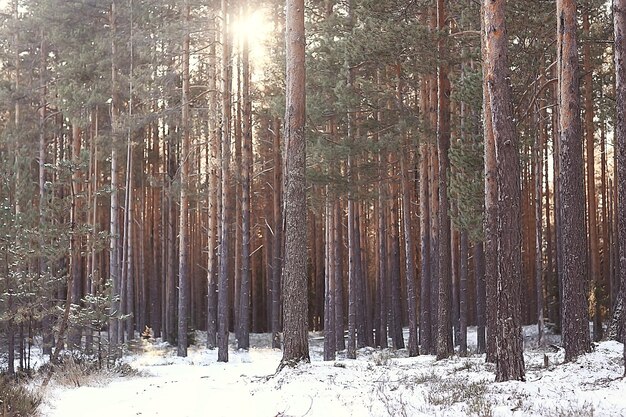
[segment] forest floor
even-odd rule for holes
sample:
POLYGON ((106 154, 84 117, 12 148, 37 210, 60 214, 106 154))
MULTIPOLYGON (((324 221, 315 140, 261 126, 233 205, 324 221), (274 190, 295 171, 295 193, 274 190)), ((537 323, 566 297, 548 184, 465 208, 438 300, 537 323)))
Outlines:
MULTIPOLYGON (((251 350, 238 351, 231 347, 229 363, 217 363, 217 350, 207 350, 203 345, 205 334, 197 332, 197 345, 190 347, 188 358, 177 358, 175 348, 157 341, 142 341, 137 352, 126 355, 123 361, 139 372, 132 376, 109 375, 95 378, 74 389, 53 380, 46 392, 41 414, 50 417, 83 417, 170 416, 183 417, 210 416, 324 417, 363 416, 566 416, 570 417, 626 416, 626 381, 623 376, 622 344, 610 341, 596 344, 594 351, 571 363, 564 363, 564 351, 556 347, 559 339, 550 335, 547 348, 537 348, 535 327, 524 327, 525 341, 526 382, 494 383, 494 365, 484 363, 484 355, 473 355, 440 361, 429 355, 408 358, 406 351, 360 349, 357 360, 347 360, 341 353, 335 361, 322 361, 323 339, 320 334, 311 334, 311 363, 275 374, 282 352, 270 348, 270 335, 251 334, 251 350)), ((475 328, 470 333, 470 346, 475 345, 475 328)))

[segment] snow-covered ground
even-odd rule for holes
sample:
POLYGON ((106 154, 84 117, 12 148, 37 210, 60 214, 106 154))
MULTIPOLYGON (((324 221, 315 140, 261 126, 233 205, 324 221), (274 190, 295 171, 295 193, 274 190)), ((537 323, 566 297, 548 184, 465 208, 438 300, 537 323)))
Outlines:
MULTIPOLYGON (((474 355, 464 358, 459 357, 437 362, 431 355, 408 358, 405 351, 360 349, 357 360, 346 360, 341 354, 335 362, 322 361, 322 339, 319 334, 311 334, 311 363, 275 374, 282 353, 271 348, 269 335, 252 335, 250 351, 230 350, 230 363, 217 363, 217 350, 208 350, 202 347, 202 333, 197 334, 200 345, 191 347, 187 358, 178 358, 174 348, 162 343, 143 341, 141 352, 125 356, 124 361, 140 372, 141 376, 113 377, 78 388, 67 388, 53 382, 47 390, 42 415, 50 417, 79 417, 174 416, 178 417, 221 416, 308 416, 312 417, 375 416, 566 416, 579 417, 602 416, 626 416, 626 382, 623 378, 622 344, 614 342, 599 343, 593 352, 573 363, 563 364, 563 351, 553 348, 537 349, 533 327, 525 327, 527 382, 494 383, 494 366, 484 363, 484 355, 474 355)), ((475 339, 475 331, 470 331, 470 347, 475 339)))

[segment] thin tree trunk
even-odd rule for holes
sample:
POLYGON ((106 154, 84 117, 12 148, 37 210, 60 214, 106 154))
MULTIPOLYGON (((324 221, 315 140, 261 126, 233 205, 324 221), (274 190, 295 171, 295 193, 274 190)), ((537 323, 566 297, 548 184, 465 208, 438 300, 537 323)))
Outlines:
POLYGON ((119 208, 118 191, 118 163, 117 146, 118 126, 119 98, 117 84, 117 48, 116 44, 117 28, 116 22, 117 20, 116 1, 112 1, 110 15, 111 35, 111 86, 112 90, 111 111, 112 140, 111 161, 111 175, 110 220, 109 271, 112 285, 111 290, 111 300, 109 329, 110 349, 116 356, 115 350, 119 341, 120 331, 120 323, 117 317, 120 311, 120 303, 119 298, 120 290, 121 270, 118 250, 120 231, 118 212, 119 208))
POLYGON ((190 244, 189 229, 189 199, 191 154, 190 137, 189 92, 189 69, 190 39, 189 26, 190 6, 187 0, 185 0, 183 6, 183 20, 184 30, 182 58, 183 65, 182 74, 182 143, 180 154, 180 201, 179 224, 179 256, 178 263, 179 267, 178 292, 178 322, 177 355, 181 357, 187 356, 190 285, 189 248, 190 244))
POLYGON ((215 16, 211 16, 211 24, 209 64, 209 87, 211 91, 209 95, 209 109, 208 126, 210 138, 209 183, 209 194, 208 243, 207 248, 208 256, 207 275, 208 279, 207 288, 207 347, 212 350, 217 344, 216 334, 217 330, 217 282, 218 262, 217 253, 218 223, 219 187, 219 162, 220 144, 219 129, 217 121, 218 117, 217 71, 216 47, 217 41, 217 22, 215 16))
MULTIPOLYGON (((250 229, 251 191, 252 147, 252 129, 250 87, 249 38, 244 37, 242 55, 243 75, 243 85, 242 98, 243 102, 242 115, 243 128, 242 137, 243 141, 242 160, 242 175, 241 179, 242 195, 241 207, 242 229, 241 264, 241 282, 239 320, 239 331, 238 348, 243 349, 248 349, 250 344, 250 278, 251 274, 250 267, 250 247, 251 233, 250 229)), ((246 13, 250 12, 246 6, 246 13)))
MULTIPOLYGON (((617 111, 616 130, 615 134, 617 149, 617 183, 618 193, 617 210, 618 226, 621 231, 626 230, 626 123, 623 110, 626 105, 626 65, 624 61, 626 53, 626 38, 625 34, 626 28, 626 0, 613 0, 615 51, 616 89, 616 107, 617 111)), ((619 260, 620 297, 622 306, 626 305, 626 233, 618 233, 619 260)), ((626 321, 622 310, 620 319, 622 330, 622 343, 626 341, 626 321)), ((626 343, 623 353, 626 364, 626 343)), ((626 376, 626 365, 624 373, 626 376)))
POLYGON ((486 294, 485 271, 485 265, 484 242, 479 242, 474 244, 474 270, 476 285, 476 301, 477 335, 477 353, 481 354, 486 352, 486 336, 485 332, 486 322, 486 294))
MULTIPOLYGON (((430 209, 429 156, 429 144, 424 140, 420 145, 419 180, 420 227, 421 282, 420 301, 420 343, 422 352, 429 353, 432 351, 431 320, 430 314, 431 310, 431 298, 429 293, 431 284, 431 254, 429 229, 431 220, 430 217, 430 209)), ((430 77, 423 77, 421 89, 421 105, 422 111, 425 115, 422 121, 425 124, 424 129, 427 134, 432 128, 429 124, 429 118, 426 112, 429 106, 428 85, 430 81, 430 77)))
POLYGON ((221 163, 222 179, 221 183, 222 193, 222 200, 221 233, 219 247, 218 303, 218 362, 228 362, 229 314, 229 301, 230 241, 230 217, 231 210, 230 206, 231 174, 231 78, 232 74, 231 63, 231 42, 228 18, 229 0, 221 0, 222 20, 222 128, 222 148, 221 163))
MULTIPOLYGON (((485 263, 486 303, 486 330, 487 334, 486 347, 486 362, 495 363, 497 354, 496 343, 496 309, 497 287, 497 212, 498 191, 496 179, 497 175, 497 168, 492 114, 487 81, 487 66, 484 62, 482 68, 483 75, 484 149, 485 191, 485 208, 484 231, 485 239, 484 243, 485 263)), ((484 17, 484 7, 481 7, 481 34, 481 49, 483 58, 487 55, 487 40, 484 17)))
MULTIPOLYGON (((543 271, 543 208, 542 204, 543 200, 543 150, 547 135, 545 123, 545 113, 542 109, 537 109, 538 125, 538 131, 535 137, 535 142, 533 150, 533 173, 535 183, 534 188, 535 193, 534 198, 535 220, 535 277, 536 282, 535 293, 537 302, 536 317, 537 321, 538 343, 539 347, 543 345, 544 321, 543 271)), ((543 84, 543 77, 540 77, 540 84, 543 84)))
POLYGON ((413 237, 411 227, 411 217, 409 181, 407 165, 405 153, 411 154, 408 146, 400 152, 400 163, 402 195, 402 216, 404 233, 405 253, 405 273, 407 285, 407 295, 409 322, 408 355, 411 357, 419 355, 418 336, 418 328, 417 305, 415 266, 414 262, 415 258, 415 253, 413 237))
POLYGON ((280 132, 280 124, 276 118, 274 124, 273 147, 274 168, 273 171, 273 204, 274 236, 272 246, 272 273, 270 286, 271 296, 271 317, 272 347, 278 350, 281 346, 280 331, 281 294, 280 294, 283 263, 283 227, 282 204, 282 162, 280 132))
MULTIPOLYGON (((438 87, 437 140, 439 159, 438 169, 439 179, 439 187, 438 191, 439 199, 438 224, 439 234, 438 273, 439 277, 438 288, 438 315, 437 338, 437 359, 439 360, 449 357, 453 352, 452 340, 451 305, 450 295, 451 285, 451 258, 450 235, 451 231, 449 211, 448 188, 448 180, 450 137, 450 83, 448 79, 448 69, 445 60, 447 56, 445 36, 441 36, 438 42, 438 54, 441 61, 438 70, 437 83, 438 87)), ((445 31, 446 25, 446 17, 445 0, 437 0, 437 27, 439 31, 445 31)))
POLYGON ((388 348, 388 321, 389 307, 387 302, 389 290, 388 286, 387 237, 387 220, 386 216, 387 196, 386 172, 387 172, 385 151, 382 149, 378 156, 378 164, 380 179, 378 190, 377 218, 378 222, 378 233, 377 237, 378 247, 378 296, 379 312, 377 335, 380 347, 383 348, 388 348))
POLYGON ((344 241, 341 221, 343 212, 340 199, 337 198, 334 205, 335 214, 334 218, 335 222, 334 231, 335 229, 334 244, 334 259, 335 270, 334 274, 335 282, 335 297, 334 301, 335 317, 335 332, 336 350, 340 351, 346 349, 344 333, 345 321, 344 314, 344 282, 343 278, 344 274, 344 250, 343 252, 344 241))
POLYGON ((325 270, 326 284, 325 288, 324 331, 324 361, 335 360, 336 348, 336 334, 334 325, 335 317, 334 304, 335 284, 335 269, 334 262, 335 258, 334 254, 335 234, 334 208, 329 195, 329 188, 327 185, 326 191, 325 226, 326 243, 325 246, 325 270))
POLYGON ((467 337, 468 315, 468 262, 469 250, 468 233, 466 230, 462 230, 460 236, 460 249, 459 253, 460 259, 459 288, 459 328, 460 338, 459 343, 460 349, 460 353, 463 357, 467 355, 467 337))
MULTIPOLYGON (((596 196, 594 136, 595 132, 594 119, 593 86, 593 72, 590 41, 583 44, 583 68, 585 75, 583 80, 584 84, 584 128, 586 155, 586 176, 588 228, 589 232, 589 256, 591 279, 591 289, 594 294, 594 300, 593 341, 600 341, 603 336, 599 282, 601 274, 597 214, 598 210, 596 196)), ((590 38, 590 28, 589 9, 585 7, 582 14, 583 28, 583 36, 590 38)))

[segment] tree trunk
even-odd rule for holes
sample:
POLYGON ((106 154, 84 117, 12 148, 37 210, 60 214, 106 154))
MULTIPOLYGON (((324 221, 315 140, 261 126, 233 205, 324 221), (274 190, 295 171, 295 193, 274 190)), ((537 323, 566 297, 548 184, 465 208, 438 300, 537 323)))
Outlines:
POLYGON ((460 353, 463 357, 467 355, 467 337, 468 315, 468 262, 469 250, 468 233, 466 230, 462 230, 460 236, 460 249, 459 253, 460 259, 459 288, 459 328, 460 338, 459 343, 460 349, 460 353))
POLYGON ((222 112, 221 129, 222 143, 221 166, 222 182, 221 180, 222 198, 221 234, 219 245, 218 305, 218 362, 228 362, 229 315, 230 306, 229 301, 230 290, 229 285, 230 259, 230 236, 231 204, 230 200, 231 186, 231 79, 232 75, 231 62, 231 38, 228 18, 229 0, 221 0, 222 20, 222 112))
POLYGON ((272 247, 272 273, 270 286, 271 298, 271 316, 272 348, 280 349, 281 345, 280 333, 281 299, 281 281, 283 266, 283 247, 284 249, 283 234, 282 197, 283 190, 282 181, 282 162, 280 132, 280 124, 277 119, 274 122, 273 149, 274 154, 273 185, 273 201, 274 233, 272 247))
POLYGON ((485 267, 484 242, 479 242, 474 244, 474 270, 476 285, 476 308, 477 330, 477 353, 481 354, 486 352, 486 336, 485 332, 486 322, 486 296, 485 273, 485 267))
POLYGON ((285 366, 293 366, 302 361, 309 362, 307 315, 307 292, 306 189, 305 167, 306 157, 306 142, 304 133, 305 121, 305 40, 304 17, 304 0, 287 0, 286 7, 286 94, 285 139, 286 164, 283 170, 286 174, 285 203, 285 259, 283 293, 283 323, 284 345, 283 355, 279 369, 285 366))
MULTIPOLYGON (((533 150, 533 175, 535 183, 534 188, 535 193, 534 198, 535 220, 534 230, 535 238, 535 284, 536 282, 535 292, 537 303, 536 316, 537 322, 538 342, 539 346, 543 346, 544 320, 543 272, 543 208, 542 204, 543 200, 543 150, 547 135, 545 123, 545 112, 539 108, 537 109, 538 125, 538 131, 535 137, 535 142, 533 150)), ((543 84, 543 77, 540 77, 540 85, 543 84)))
MULTIPOLYGON (((431 284, 431 256, 429 227, 431 222, 430 215, 430 210, 429 155, 429 145, 425 140, 420 145, 419 180, 420 227, 420 235, 421 275, 420 308, 420 343, 422 352, 428 353, 432 352, 431 319, 430 315, 431 309, 431 298, 429 293, 431 284)), ((428 84, 431 80, 430 77, 423 77, 421 89, 421 108, 424 116, 421 122, 425 124, 424 131, 428 134, 432 128, 429 123, 429 118, 427 114, 429 105, 428 84)), ((383 233, 382 229, 378 233, 383 233)))
POLYGON ((335 319, 334 303, 335 285, 334 287, 335 280, 334 271, 335 273, 334 259, 335 231, 334 210, 329 193, 329 188, 327 185, 326 192, 325 229, 326 240, 325 249, 325 276, 326 278, 324 320, 324 361, 335 360, 336 348, 336 342, 335 337, 336 335, 334 323, 335 319))
MULTIPOLYGON (((496 179, 497 173, 495 142, 493 131, 492 111, 489 96, 487 80, 487 65, 483 62, 482 71, 483 75, 484 149, 485 193, 484 245, 485 263, 486 305, 486 362, 495 363, 497 354, 496 343, 496 309, 497 287, 497 210, 498 192, 496 179)), ((481 29, 481 52, 483 57, 487 56, 487 39, 484 12, 485 8, 481 6, 481 29)))
POLYGON ((189 191, 190 183, 189 179, 190 171, 190 126, 189 103, 189 53, 190 43, 189 24, 190 4, 185 0, 183 5, 184 31, 182 60, 183 64, 182 83, 182 142, 180 158, 180 201, 179 224, 179 271, 178 288, 179 292, 178 301, 178 322, 177 355, 183 357, 187 357, 188 325, 190 288, 189 245, 189 216, 188 212, 189 206, 189 191))
MULTIPOLYGON (((618 193, 617 210, 618 226, 621 232, 626 230, 626 122, 623 110, 626 105, 626 65, 624 61, 626 53, 626 39, 625 35, 626 27, 626 0, 613 0, 614 25, 615 53, 616 87, 616 105, 617 113, 615 138, 617 147, 617 183, 618 193)), ((619 260, 620 296, 622 306, 626 305, 626 233, 618 233, 619 260)), ((620 318, 622 330, 622 342, 626 342, 626 319, 625 321, 623 310, 620 318)), ((623 352, 626 365, 626 343, 623 352)))
MULTIPOLYGON (((241 282, 239 320, 239 331, 238 348, 243 349, 248 349, 250 344, 250 278, 251 274, 250 267, 250 245, 251 233, 250 229, 251 191, 252 147, 252 114, 250 92, 250 79, 249 44, 248 37, 244 37, 243 43, 242 60, 243 71, 242 96, 243 105, 242 112, 242 125, 243 129, 242 136, 243 141, 242 158, 242 174, 241 178, 242 196, 241 204, 242 232, 241 261, 241 282)), ((249 7, 245 7, 246 13, 249 7)))
POLYGON ((523 350, 523 344, 520 320, 521 310, 520 300, 521 250, 521 232, 520 225, 521 215, 520 166, 517 135, 514 127, 509 77, 507 42, 505 22, 505 0, 484 0, 484 25, 486 29, 486 44, 484 60, 487 75, 488 97, 491 109, 493 133, 496 151, 498 195, 497 234, 497 292, 496 313, 497 329, 496 342, 497 346, 496 381, 524 380, 525 376, 523 350))
MULTIPOLYGON (((593 341, 600 341, 603 336, 599 282, 601 281, 601 273, 597 217, 598 210, 596 197, 595 168, 594 136, 595 132, 594 121, 593 84, 593 72, 590 41, 583 44, 583 68, 585 75, 583 80, 584 84, 584 128, 586 155, 586 172, 587 206, 589 238, 589 259, 591 289, 594 294, 594 300, 593 341)), ((589 9, 585 7, 582 15, 583 27, 583 36, 590 38, 590 28, 589 9)))
POLYGON ((563 338, 566 361, 573 361, 580 355, 590 351, 590 344, 586 295, 587 291, 587 253, 585 215, 582 135, 580 118, 578 56, 576 34, 576 0, 557 0, 557 56, 560 145, 559 150, 559 161, 560 169, 559 186, 562 247, 567 249, 562 252, 562 283, 563 293, 562 306, 563 338))
MULTIPOLYGON (((437 142, 439 158, 438 170, 439 178, 439 187, 438 192, 439 200, 438 223, 439 233, 438 274, 439 278, 438 287, 438 315, 437 338, 437 360, 446 359, 453 353, 450 292, 451 288, 451 234, 448 193, 448 180, 450 137, 450 83, 448 79, 448 69, 445 60, 447 56, 445 36, 441 36, 438 42, 438 49, 439 59, 443 62, 439 65, 437 79, 438 89, 437 142)), ((439 31, 445 31, 446 25, 446 19, 445 0, 437 0, 437 27, 439 31)))
POLYGON ((411 226, 410 189, 407 165, 405 154, 410 154, 408 146, 400 152, 400 163, 402 195, 402 216, 404 233, 405 255, 405 273, 407 285, 407 297, 409 322, 408 357, 419 356, 418 335, 417 298, 416 290, 415 261, 415 254, 413 236, 411 226))
MULTIPOLYGON (((377 232, 378 290, 377 296, 378 310, 378 327, 376 332, 378 343, 381 348, 388 348, 388 325, 389 305, 387 301, 389 292, 388 279, 387 244, 387 220, 386 216, 387 196, 387 190, 388 186, 386 182, 387 170, 385 150, 381 149, 378 156, 378 170, 380 178, 378 186, 377 215, 377 232)), ((381 117, 378 113, 376 117, 381 117)))
POLYGON ((207 289, 207 348, 212 349, 217 346, 217 304, 218 300, 217 287, 218 260, 217 256, 218 222, 219 191, 219 175, 220 141, 218 121, 218 109, 217 79, 218 75, 217 62, 217 50, 216 46, 218 39, 216 35, 218 31, 217 20, 216 16, 211 16, 211 22, 212 28, 210 36, 209 73, 209 87, 212 91, 209 95, 209 112, 208 125, 210 142, 209 171, 209 190, 208 194, 209 206, 208 230, 207 289))
POLYGON ((118 127, 119 97, 117 85, 117 49, 116 42, 117 30, 116 23, 117 19, 116 2, 112 1, 110 16, 110 21, 112 37, 111 46, 111 86, 112 90, 111 111, 112 146, 111 155, 111 174, 110 221, 109 270, 111 282, 111 300, 109 329, 110 349, 114 353, 119 340, 120 332, 120 323, 117 317, 120 311, 120 302, 119 302, 121 271, 118 251, 120 231, 118 212, 119 208, 118 191, 118 164, 117 145, 118 127))

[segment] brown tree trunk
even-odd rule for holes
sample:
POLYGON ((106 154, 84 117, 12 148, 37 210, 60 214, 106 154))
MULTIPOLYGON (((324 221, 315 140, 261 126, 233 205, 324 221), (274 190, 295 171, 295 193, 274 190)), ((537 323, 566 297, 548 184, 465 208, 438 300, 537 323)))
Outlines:
POLYGON ((485 273, 485 267, 484 242, 479 242, 474 245, 474 272, 476 284, 476 310, 477 332, 477 353, 481 354, 486 351, 486 336, 485 332, 486 322, 486 296, 485 273))
POLYGON ((326 283, 325 288, 324 331, 324 360, 334 360, 336 352, 336 335, 334 323, 335 319, 335 304, 334 300, 335 288, 335 267, 334 263, 335 259, 334 253, 335 235, 334 207, 329 194, 329 188, 327 185, 326 191, 325 226, 325 234, 326 238, 325 251, 325 271, 326 283))
POLYGON ((228 346, 230 315, 230 287, 229 283, 230 263, 230 254, 231 188, 231 82, 232 77, 231 60, 231 37, 228 18, 229 0, 221 0, 222 18, 222 112, 221 129, 222 143, 221 166, 222 181, 221 182, 222 196, 221 204, 222 210, 219 247, 218 300, 218 332, 217 336, 218 342, 218 362, 228 362, 228 346))
POLYGON ((388 298, 389 294, 388 275, 387 248, 387 219, 386 215, 387 197, 387 190, 388 186, 386 182, 387 167, 386 163, 387 159, 385 150, 381 150, 378 157, 378 164, 380 179, 378 190, 377 218, 378 222, 378 233, 377 237, 378 249, 377 255, 378 261, 378 322, 377 337, 380 348, 388 348, 388 323, 389 309, 388 298))
POLYGON ((586 296, 587 292, 587 252, 585 218, 582 136, 580 117, 578 58, 576 34, 576 0, 557 0, 557 57, 560 142, 559 153, 560 175, 559 180, 560 212, 563 250, 562 257, 562 277, 563 305, 562 309, 563 337, 566 361, 571 361, 590 350, 590 344, 586 296))
MULTIPOLYGON (((497 206, 498 197, 497 178, 497 170, 495 146, 495 139, 493 133, 493 125, 492 112, 487 81, 488 71, 487 65, 483 62, 482 71, 483 75, 484 151, 485 189, 485 208, 484 231, 485 239, 484 244, 485 266, 486 302, 486 362, 495 363, 497 354, 496 343, 496 309, 497 287, 497 206)), ((485 8, 481 6, 481 34, 481 52, 483 57, 487 56, 487 39, 484 12, 485 8)))
POLYGON ((111 130, 112 139, 111 162, 111 176, 110 219, 109 272, 112 284, 111 291, 111 301, 110 314, 112 318, 109 322, 109 330, 110 348, 113 352, 118 344, 120 333, 120 323, 116 316, 120 310, 120 304, 119 300, 121 273, 119 254, 119 242, 120 230, 118 212, 119 208, 118 185, 118 157, 117 152, 118 120, 118 115, 120 104, 117 83, 117 48, 115 39, 117 35, 117 27, 116 23, 117 19, 116 2, 112 1, 110 16, 110 29, 112 33, 111 50, 111 130))
MULTIPOLYGON (((437 83, 438 87, 437 140, 439 159, 438 170, 439 180, 438 198, 439 202, 438 221, 439 236, 438 271, 439 280, 438 285, 438 314, 437 337, 437 360, 449 357, 453 353, 452 338, 451 307, 450 293, 451 287, 451 234, 448 193, 448 180, 450 137, 450 83, 448 77, 448 69, 445 60, 447 56, 445 36, 441 36, 438 42, 438 54, 441 61, 438 70, 437 83)), ((440 32, 446 31, 446 17, 445 0, 437 0, 437 27, 440 32)))
MULTIPOLYGON (((534 197, 535 219, 534 231, 535 237, 535 284, 536 282, 535 292, 537 303, 536 313, 538 337, 538 344, 543 346, 544 320, 543 272, 543 208, 542 204, 543 200, 543 150, 547 135, 545 121, 545 113, 542 109, 537 109, 538 129, 533 150, 533 174, 535 183, 534 188, 535 193, 534 197)), ((543 84, 543 77, 540 77, 540 84, 543 84)))
POLYGON ((207 253, 208 251, 207 280, 207 347, 211 350, 217 346, 217 305, 218 301, 217 286, 218 269, 219 265, 217 254, 218 224, 218 209, 220 198, 219 192, 220 174, 219 170, 220 150, 220 135, 218 123, 218 95, 216 90, 218 86, 217 51, 218 32, 217 17, 212 15, 211 22, 209 64, 209 87, 212 91, 209 95, 209 110, 208 125, 210 142, 209 149, 209 188, 208 197, 209 201, 208 235, 207 253))
POLYGON ((282 162, 280 132, 280 123, 275 119, 274 124, 273 150, 274 154, 273 185, 274 234, 272 246, 272 274, 270 286, 271 296, 271 320, 272 342, 272 348, 281 348, 280 331, 281 291, 281 281, 283 266, 283 257, 284 247, 283 234, 282 197, 283 192, 282 179, 282 162))
POLYGON ((467 355, 467 337, 468 315, 468 264, 469 250, 468 233, 466 230, 462 230, 460 236, 460 249, 459 253, 460 259, 459 286, 459 326, 460 340, 459 338, 460 353, 463 357, 467 355))
POLYGON ((400 167, 402 196, 402 216, 404 233, 405 255, 405 274, 407 285, 407 293, 409 330, 408 353, 410 357, 419 355, 418 336, 417 297, 415 269, 415 253, 413 237, 411 226, 410 189, 407 164, 405 154, 411 154, 407 146, 400 153, 400 167))
POLYGON ((182 142, 180 158, 180 196, 179 229, 179 257, 178 262, 179 266, 178 293, 178 322, 177 355, 183 357, 187 357, 188 326, 190 287, 189 247, 190 243, 188 222, 189 224, 189 217, 188 211, 189 207, 190 167, 191 163, 189 99, 189 51, 190 43, 189 24, 190 4, 185 0, 183 5, 184 31, 182 60, 183 64, 182 83, 182 142))
MULTIPOLYGON (((243 105, 242 110, 242 165, 241 186, 242 190, 241 209, 242 226, 241 265, 241 283, 239 315, 239 331, 238 348, 243 349, 248 349, 250 344, 250 279, 251 273, 250 269, 251 211, 251 181, 252 159, 252 113, 250 91, 250 80, 249 43, 248 38, 244 36, 242 56, 243 76, 242 85, 243 89, 242 94, 243 105)), ((249 7, 245 7, 246 13, 249 7)))
POLYGON ((306 151, 306 142, 304 133, 305 121, 305 41, 304 18, 304 0, 287 0, 286 7, 286 94, 285 139, 286 165, 283 170, 286 174, 285 201, 285 260, 283 294, 283 323, 284 345, 283 355, 279 369, 285 366, 293 366, 302 361, 309 362, 307 323, 307 290, 306 191, 305 165, 306 151))
MULTIPOLYGON (((615 138, 617 147, 617 185, 618 191, 617 212, 618 226, 621 232, 626 230, 626 123, 623 109, 626 104, 626 65, 624 61, 626 53, 626 39, 625 35, 626 27, 626 0, 613 0, 614 25, 615 53, 616 87, 616 105, 617 113, 615 138)), ((620 261, 619 268, 620 290, 619 297, 622 303, 622 307, 626 305, 626 233, 618 233, 618 241, 619 257, 620 261)), ((626 342, 626 325, 625 315, 622 309, 620 318, 622 330, 622 337, 621 341, 626 342)), ((626 343, 625 343, 624 352, 624 358, 626 361, 626 343)))
POLYGON ((488 95, 491 109, 493 133, 496 151, 498 195, 497 232, 497 290, 496 315, 497 327, 496 342, 497 346, 496 369, 496 381, 524 380, 525 376, 522 337, 520 320, 521 310, 520 300, 521 250, 521 231, 520 227, 521 213, 520 166, 517 136, 513 122, 513 117, 509 76, 506 28, 505 23, 505 0, 485 0, 483 4, 486 42, 484 61, 486 68, 488 95))
MULTIPOLYGON (((420 227, 420 243, 421 267, 420 300, 420 343, 422 352, 429 353, 432 351, 432 339, 431 332, 432 328, 430 315, 431 309, 431 299, 430 295, 431 279, 431 259, 430 236, 429 231, 431 219, 430 218, 430 210, 429 155, 429 145, 425 139, 420 145, 419 180, 420 227)), ((420 90, 421 100, 420 100, 422 112, 424 116, 422 120, 426 134, 429 134, 432 128, 429 123, 429 118, 427 113, 429 106, 429 88, 428 84, 431 80, 430 77, 423 77, 420 90)), ((378 233, 384 233, 380 229, 378 233)))
MULTIPOLYGON (((583 44, 583 70, 585 74, 584 79, 584 127, 586 158, 586 174, 588 229, 589 233, 589 261, 591 290, 595 293, 594 300, 593 341, 600 341, 603 336, 599 282, 601 274, 597 214, 598 210, 596 196, 594 137, 595 132, 594 119, 593 86, 593 72, 590 41, 583 44)), ((583 36, 590 38, 590 28, 589 9, 585 7, 582 14, 583 28, 583 36)))

